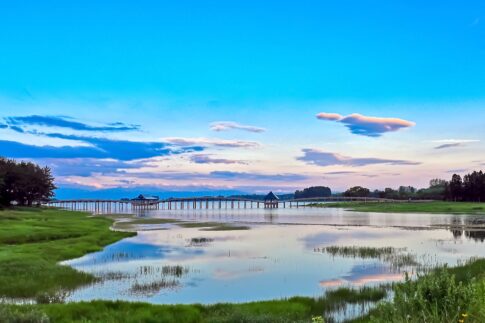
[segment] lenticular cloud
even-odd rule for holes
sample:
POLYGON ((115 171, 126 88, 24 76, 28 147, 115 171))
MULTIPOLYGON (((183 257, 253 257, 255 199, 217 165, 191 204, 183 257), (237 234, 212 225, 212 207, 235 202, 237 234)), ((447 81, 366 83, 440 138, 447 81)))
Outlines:
POLYGON ((387 132, 393 132, 405 128, 411 127, 416 124, 413 122, 397 118, 392 118, 370 117, 355 113, 347 116, 343 116, 336 113, 325 113, 323 112, 316 115, 317 118, 321 120, 333 121, 338 122, 343 124, 354 134, 372 137, 378 137, 387 132))

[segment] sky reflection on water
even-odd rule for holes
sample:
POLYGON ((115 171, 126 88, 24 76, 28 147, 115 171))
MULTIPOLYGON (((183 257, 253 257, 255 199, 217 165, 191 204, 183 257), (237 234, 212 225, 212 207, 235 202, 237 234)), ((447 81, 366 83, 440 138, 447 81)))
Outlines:
POLYGON ((220 212, 160 212, 143 215, 186 220, 251 223, 251 229, 239 231, 204 231, 199 228, 186 228, 172 226, 167 230, 140 231, 136 237, 128 238, 108 246, 103 250, 65 263, 103 278, 100 282, 75 290, 67 300, 114 299, 145 301, 153 303, 196 303, 241 302, 272 299, 295 296, 321 296, 327 289, 339 286, 357 286, 381 284, 402 279, 404 271, 414 271, 421 266, 433 266, 446 263, 452 265, 461 263, 472 257, 485 257, 485 251, 482 244, 484 231, 480 229, 464 230, 460 226, 467 223, 482 224, 477 216, 364 213, 330 209, 286 209, 266 213, 261 210, 239 210, 220 212), (314 250, 332 245, 405 248, 405 252, 414 255, 420 266, 410 265, 396 268, 382 259, 364 259, 340 256, 314 250), (161 274, 161 268, 166 266, 186 268, 186 272, 177 277, 161 274), (194 238, 210 238, 209 242, 195 245, 190 242, 194 238), (132 293, 134 284, 146 286, 146 292, 132 293), (452 224, 453 228, 440 226, 452 224))

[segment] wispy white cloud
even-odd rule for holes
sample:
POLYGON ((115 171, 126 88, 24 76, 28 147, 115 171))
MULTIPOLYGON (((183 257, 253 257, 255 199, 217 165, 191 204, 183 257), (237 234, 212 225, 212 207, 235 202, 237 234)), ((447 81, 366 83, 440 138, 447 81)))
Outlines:
POLYGON ((258 148, 262 146, 259 142, 252 141, 234 140, 229 140, 214 138, 210 138, 198 137, 194 138, 178 137, 169 137, 161 139, 165 142, 180 146, 211 146, 231 148, 258 148))
POLYGON ((349 166, 363 166, 377 164, 402 165, 417 165, 421 163, 417 162, 409 161, 405 160, 387 159, 370 157, 360 158, 355 158, 347 156, 342 155, 337 153, 327 152, 315 149, 304 149, 301 151, 305 154, 302 156, 297 158, 297 160, 303 161, 308 164, 322 166, 344 165, 349 166))
POLYGON ((393 132, 405 128, 411 127, 416 124, 413 122, 397 118, 386 118, 365 116, 360 114, 355 113, 347 116, 343 116, 336 113, 327 113, 323 112, 316 115, 318 119, 322 120, 338 122, 343 124, 354 134, 372 137, 378 137, 387 132, 393 132))
POLYGON ((208 154, 195 154, 191 156, 190 155, 190 160, 195 163, 198 164, 247 164, 247 162, 238 160, 233 160, 222 158, 215 158, 208 154))
POLYGON ((266 131, 266 129, 264 128, 248 125, 244 125, 236 122, 228 121, 219 121, 211 124, 210 127, 211 130, 220 132, 221 131, 236 130, 240 130, 257 133, 261 133, 266 131))
POLYGON ((435 143, 440 145, 433 148, 435 149, 443 149, 461 147, 465 146, 470 143, 480 142, 478 141, 480 140, 468 139, 445 139, 441 140, 435 140, 431 142, 435 143))
POLYGON ((462 168, 458 169, 451 169, 446 172, 449 173, 454 173, 452 174, 459 173, 464 173, 468 171, 468 169, 462 168))

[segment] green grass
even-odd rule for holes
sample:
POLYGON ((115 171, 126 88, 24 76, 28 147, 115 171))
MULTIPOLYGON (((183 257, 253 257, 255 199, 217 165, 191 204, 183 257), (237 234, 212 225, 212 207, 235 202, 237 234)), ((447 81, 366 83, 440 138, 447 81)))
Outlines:
POLYGON ((464 265, 452 268, 438 268, 414 281, 408 280, 402 283, 395 284, 393 288, 394 294, 392 301, 382 303, 368 315, 353 321, 355 323, 388 323, 427 322, 431 323, 452 322, 475 323, 485 322, 485 259, 476 259, 464 265))
POLYGON ((328 203, 314 204, 313 207, 336 208, 343 208, 355 211, 370 212, 395 213, 440 213, 463 214, 485 214, 485 203, 459 202, 453 202, 435 201, 433 202, 366 202, 348 202, 328 203))
POLYGON ((20 208, 0 211, 0 297, 29 298, 35 297, 42 293, 56 293, 63 290, 70 290, 93 281, 95 278, 91 275, 79 272, 68 266, 58 265, 59 261, 80 257, 87 253, 97 251, 103 247, 125 237, 132 236, 133 233, 114 232, 109 229, 112 222, 110 219, 98 217, 90 217, 85 213, 43 208, 20 208))
MULTIPOLYGON (((16 305, 0 305, 0 321, 8 315, 15 317, 23 317, 36 316, 40 318, 47 318, 52 322, 172 322, 176 323, 193 322, 229 323, 236 322, 256 322, 310 322, 312 317, 321 315, 340 308, 346 303, 358 304, 364 302, 377 302, 387 295, 384 289, 365 288, 358 290, 340 288, 321 298, 294 297, 289 299, 255 302, 239 304, 191 305, 156 305, 141 303, 99 301, 59 304, 51 304, 22 306, 16 305)), ((43 322, 41 321, 27 321, 31 322, 43 322)))

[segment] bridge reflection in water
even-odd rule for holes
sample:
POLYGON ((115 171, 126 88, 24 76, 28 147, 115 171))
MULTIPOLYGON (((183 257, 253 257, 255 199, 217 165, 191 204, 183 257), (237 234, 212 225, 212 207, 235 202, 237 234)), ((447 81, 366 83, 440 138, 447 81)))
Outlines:
POLYGON ((195 197, 191 198, 174 198, 154 200, 130 200, 88 199, 66 200, 52 200, 45 203, 45 205, 50 206, 73 210, 90 211, 97 213, 106 213, 125 212, 141 210, 164 210, 205 209, 241 209, 264 208, 295 208, 306 207, 314 203, 320 203, 346 201, 377 202, 394 202, 394 200, 374 198, 342 197, 309 198, 305 199, 278 200, 268 203, 263 200, 247 199, 243 198, 215 197, 195 197))

